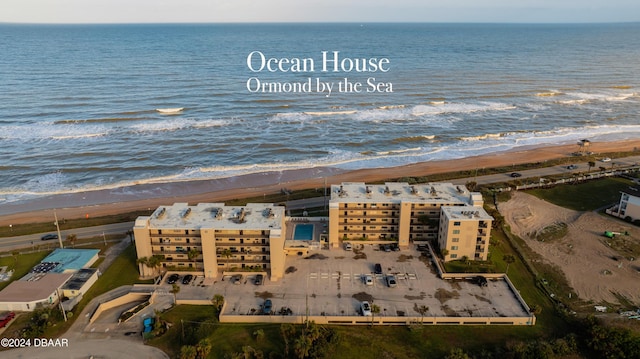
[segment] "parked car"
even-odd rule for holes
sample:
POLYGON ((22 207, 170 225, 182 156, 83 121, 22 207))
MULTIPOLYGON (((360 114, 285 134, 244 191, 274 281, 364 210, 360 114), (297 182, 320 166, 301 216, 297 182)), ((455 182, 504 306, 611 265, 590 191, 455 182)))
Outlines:
POLYGON ((169 284, 174 284, 178 281, 180 277, 179 275, 174 273, 175 274, 172 274, 168 277, 167 282, 169 284))
POLYGON ((391 252, 391 246, 389 244, 385 244, 384 247, 384 252, 391 252))
POLYGON ((601 162, 610 162, 611 160, 611 158, 607 157, 603 158, 602 157, 601 162))
POLYGON ((578 166, 573 164, 566 167, 568 168, 566 169, 570 170, 577 169, 578 167, 578 166))
POLYGON ((372 315, 371 308, 368 302, 369 301, 362 301, 360 307, 360 311, 363 316, 370 316, 372 315))
POLYGON ((514 172, 509 175, 513 178, 517 178, 523 176, 520 173, 514 172))
POLYGON ((189 274, 188 274, 183 278, 182 283, 186 285, 190 283, 193 278, 193 275, 189 274))
POLYGON ((364 276, 363 280, 365 284, 365 285, 370 286, 374 285, 373 284, 373 277, 370 275, 368 274, 364 276))
POLYGON ((0 328, 2 328, 6 326, 15 316, 15 314, 14 312, 10 312, 6 314, 2 316, 2 317, 0 320, 0 328))
POLYGON ((376 263, 374 266, 374 273, 377 274, 382 274, 382 268, 380 263, 376 263))
POLYGON ((395 287, 397 286, 397 282, 394 275, 389 275, 386 277, 387 285, 390 287, 395 287))
POLYGON ((344 249, 347 251, 351 251, 352 249, 352 244, 347 242, 347 243, 344 244, 344 249))
POLYGON ((262 274, 258 274, 255 279, 254 282, 255 285, 262 285, 264 277, 262 274))
POLYGON ((273 305, 272 306, 272 302, 270 299, 266 299, 264 302, 262 309, 263 314, 267 314, 267 315, 271 313, 273 305))
POLYGON ((399 247, 398 243, 392 243, 391 245, 391 249, 394 251, 400 251, 400 247, 399 247))
POLYGON ((56 234, 46 234, 41 237, 41 240, 45 241, 46 240, 56 240, 58 239, 58 235, 56 234))

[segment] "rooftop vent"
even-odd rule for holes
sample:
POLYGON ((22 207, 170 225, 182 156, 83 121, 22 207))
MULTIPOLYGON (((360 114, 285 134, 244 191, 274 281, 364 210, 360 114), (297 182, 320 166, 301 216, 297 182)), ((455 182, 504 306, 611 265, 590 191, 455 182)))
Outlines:
POLYGON ((159 212, 157 213, 156 218, 160 218, 164 216, 166 212, 166 208, 162 207, 164 208, 161 208, 159 212))
POLYGON ((458 193, 463 193, 464 191, 458 186, 456 186, 456 189, 458 193))
POLYGON ((411 194, 417 195, 418 193, 418 191, 416 187, 412 185, 411 187, 410 185, 410 190, 411 194))
POLYGON ((391 194, 390 190, 388 186, 385 186, 384 193, 385 195, 389 196, 391 194))
POLYGON ((266 208, 264 212, 263 213, 266 218, 273 218, 275 217, 275 213, 274 215, 272 208, 266 208))
POLYGON ((343 197, 347 196, 346 190, 345 192, 342 185, 341 185, 338 194, 339 192, 339 197, 343 197))
POLYGON ((365 190, 367 194, 371 194, 371 190, 369 186, 366 186, 365 190))
POLYGON ((431 186, 430 193, 432 196, 436 196, 437 194, 437 192, 434 186, 431 186))
POLYGON ((188 208, 183 212, 182 217, 182 218, 186 218, 191 213, 191 209, 190 207, 188 208))
POLYGON ((214 209, 215 212, 214 217, 218 220, 220 220, 222 218, 223 212, 222 208, 218 208, 214 209))

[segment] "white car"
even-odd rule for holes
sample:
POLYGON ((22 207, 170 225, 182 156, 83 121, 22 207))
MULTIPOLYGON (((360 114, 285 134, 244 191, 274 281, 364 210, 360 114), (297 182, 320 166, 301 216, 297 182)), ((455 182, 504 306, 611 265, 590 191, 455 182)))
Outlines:
POLYGON ((389 275, 386 277, 387 285, 390 287, 395 287, 397 286, 397 282, 394 275, 389 275))
POLYGON ((364 283, 368 286, 372 286, 373 284, 373 277, 371 275, 367 274, 363 277, 363 279, 364 283))
POLYGON ((605 157, 606 158, 602 158, 601 161, 602 162, 610 162, 611 160, 611 158, 605 157))
POLYGON ((344 249, 347 251, 351 251, 352 249, 352 244, 350 243, 345 243, 344 245, 344 249))
POLYGON ((369 301, 362 301, 360 307, 360 311, 363 316, 372 316, 371 308, 368 302, 369 301))

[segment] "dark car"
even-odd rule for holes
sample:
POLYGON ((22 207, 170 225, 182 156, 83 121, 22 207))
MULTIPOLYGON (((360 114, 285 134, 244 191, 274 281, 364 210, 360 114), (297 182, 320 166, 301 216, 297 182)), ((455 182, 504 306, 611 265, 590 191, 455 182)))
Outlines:
POLYGON ((514 172, 510 174, 511 177, 516 178, 523 176, 520 173, 514 172))
POLYGON ((185 285, 190 283, 193 278, 193 275, 189 274, 188 274, 183 278, 182 283, 185 284, 185 285))
POLYGON ((394 251, 400 251, 400 247, 399 247, 398 243, 392 243, 391 245, 391 249, 394 251))
POLYGON ((58 239, 58 235, 56 234, 46 234, 41 237, 41 240, 45 241, 46 240, 54 240, 58 239))
POLYGON ((377 263, 374 266, 374 273, 377 274, 382 274, 382 269, 381 264, 377 263))
POLYGON ((255 279, 254 282, 255 285, 262 285, 264 277, 262 274, 258 274, 255 279))
POLYGON ((174 284, 178 281, 180 277, 179 275, 174 273, 175 274, 172 274, 168 277, 167 282, 169 284, 174 284))
POLYGON ((385 244, 383 248, 384 248, 384 252, 391 252, 391 246, 389 244, 385 244))
POLYGON ((272 302, 270 299, 266 299, 263 305, 262 312, 263 310, 263 314, 270 314, 272 310, 272 302))

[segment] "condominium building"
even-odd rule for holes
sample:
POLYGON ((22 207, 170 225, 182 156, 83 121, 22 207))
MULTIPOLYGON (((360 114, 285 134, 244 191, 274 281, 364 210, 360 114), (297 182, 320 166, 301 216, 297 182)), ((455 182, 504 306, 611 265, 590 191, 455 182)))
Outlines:
POLYGON ((490 237, 491 226, 493 219, 482 207, 468 206, 447 206, 441 208, 441 214, 439 224, 438 244, 443 255, 444 261, 453 260, 459 260, 465 257, 471 260, 487 260, 490 237))
POLYGON ((631 186, 621 191, 621 195, 619 203, 617 207, 618 208, 614 208, 614 213, 610 213, 624 219, 639 220, 640 218, 640 186, 631 186))
MULTIPOLYGON (((270 273, 271 280, 278 280, 284 275, 285 253, 284 249, 285 233, 285 222, 284 207, 263 203, 250 203, 245 206, 226 206, 222 203, 201 203, 191 207, 185 203, 176 203, 170 206, 158 207, 151 216, 138 217, 134 226, 134 232, 138 259, 155 257, 159 259, 159 266, 167 270, 191 270, 203 273, 206 278, 216 278, 222 271, 258 271, 263 270, 270 273)), ((151 275, 154 269, 140 263, 141 275, 151 275)))
MULTIPOLYGON (((468 206, 483 214, 478 220, 478 227, 481 218, 484 226, 490 218, 482 208, 483 200, 480 193, 470 192, 463 186, 457 186, 450 183, 433 183, 409 185, 410 184, 393 182, 380 185, 368 185, 364 183, 344 183, 332 186, 329 207, 329 242, 332 247, 338 247, 340 241, 350 241, 359 240, 379 242, 397 241, 400 247, 407 247, 411 241, 421 241, 432 240, 449 246, 449 238, 442 239, 438 229, 441 225, 442 209, 447 207, 468 206)), ((486 259, 486 250, 484 255, 476 256, 474 252, 470 259, 486 259)), ((475 248, 477 241, 474 236, 473 244, 467 245, 475 248)), ((477 234, 477 229, 472 232, 477 234)), ((448 260, 454 259, 449 256, 448 260)))

